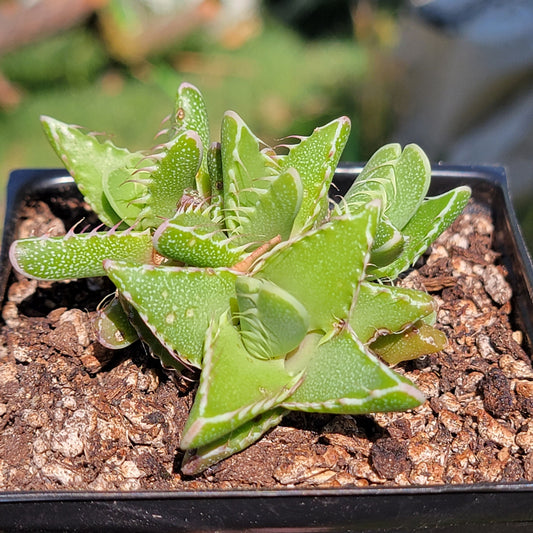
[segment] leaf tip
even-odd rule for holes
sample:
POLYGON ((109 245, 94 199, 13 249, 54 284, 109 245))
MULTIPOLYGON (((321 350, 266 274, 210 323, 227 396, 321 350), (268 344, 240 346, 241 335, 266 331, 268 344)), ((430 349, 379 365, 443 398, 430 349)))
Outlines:
POLYGON ((17 249, 18 243, 18 241, 14 241, 10 246, 8 254, 10 262, 12 266, 16 272, 25 276, 27 275, 20 266, 18 259, 17 249))
POLYGON ((200 93, 199 89, 194 85, 188 82, 182 82, 179 86, 178 90, 178 94, 187 89, 193 90, 194 91, 200 93))

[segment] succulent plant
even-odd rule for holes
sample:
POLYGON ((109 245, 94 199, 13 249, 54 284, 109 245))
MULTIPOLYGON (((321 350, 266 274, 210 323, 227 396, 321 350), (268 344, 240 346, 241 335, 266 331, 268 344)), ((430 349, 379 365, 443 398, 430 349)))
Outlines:
POLYGON ((186 451, 182 471, 191 475, 251 444, 290 411, 352 414, 411 409, 425 400, 413 384, 389 365, 441 349, 447 341, 435 327, 436 307, 428 293, 395 286, 393 280, 415 263, 437 236, 456 218, 468 200, 471 191, 463 186, 436 197, 426 199, 431 173, 429 161, 419 146, 386 145, 375 153, 343 199, 333 204, 328 197, 331 182, 351 127, 345 116, 275 149, 263 144, 236 113, 229 111, 223 116, 220 143, 210 144, 206 107, 199 90, 186 83, 178 88, 175 110, 164 132, 168 140, 147 154, 121 149, 77 128, 44 116, 42 122, 50 141, 89 204, 109 229, 15 241, 9 253, 15 270, 34 278, 52 280, 108 275, 118 291, 100 310, 98 324, 101 343, 119 349, 141 338, 165 366, 178 370, 199 369, 199 386, 179 445, 186 451))

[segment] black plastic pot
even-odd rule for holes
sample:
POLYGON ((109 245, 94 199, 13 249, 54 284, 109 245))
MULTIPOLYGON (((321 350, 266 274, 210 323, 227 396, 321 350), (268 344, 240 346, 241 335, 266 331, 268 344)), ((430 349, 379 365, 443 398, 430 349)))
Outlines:
MULTIPOLYGON (((533 483, 449 485, 397 488, 367 488, 217 491, 197 492, 0 492, 0 531, 153 531, 162 532, 243 531, 313 532, 348 531, 467 531, 481 529, 485 532, 520 531, 533 531, 533 483)), ((526 350, 533 354, 533 267, 519 230, 508 193, 504 169, 497 167, 462 167, 436 166, 433 171, 432 195, 462 184, 472 186, 474 198, 491 210, 495 226, 495 247, 501 254, 501 261, 509 271, 509 280, 513 289, 514 323, 524 334, 526 350)), ((7 251, 16 229, 19 209, 28 199, 45 201, 50 196, 78 194, 72 180, 64 170, 20 170, 12 173, 9 181, 5 224, 1 251, 0 296, 4 296, 9 270, 7 251)), ((335 176, 339 194, 343 193, 361 169, 360 165, 342 165, 335 176)))

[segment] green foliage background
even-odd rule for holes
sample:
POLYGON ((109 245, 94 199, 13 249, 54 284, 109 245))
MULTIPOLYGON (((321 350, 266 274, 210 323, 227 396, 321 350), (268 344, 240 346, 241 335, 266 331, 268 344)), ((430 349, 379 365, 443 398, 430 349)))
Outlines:
POLYGON ((212 120, 212 138, 218 140, 220 120, 225 109, 235 109, 268 142, 275 143, 277 139, 292 133, 307 135, 314 126, 344 114, 349 115, 353 123, 353 133, 344 158, 354 160, 361 157, 359 148, 357 94, 367 76, 367 53, 350 39, 330 39, 308 43, 293 31, 271 21, 265 23, 262 31, 235 50, 228 49, 216 41, 201 35, 193 35, 170 52, 145 58, 141 64, 127 65, 112 59, 92 27, 81 26, 0 57, 0 72, 21 90, 22 102, 16 108, 0 110, 0 176, 5 180, 13 168, 62 166, 48 145, 40 128, 39 115, 44 114, 97 131, 109 133, 117 145, 138 149, 152 146, 162 120, 171 111, 175 89, 183 81, 191 82, 200 88, 207 102, 212 120))
MULTIPOLYGON (((308 135, 313 127, 342 115, 348 115, 352 122, 352 133, 342 160, 364 161, 382 144, 389 141, 399 103, 395 89, 403 76, 391 54, 397 39, 397 11, 402 2, 391 0, 374 3, 330 1, 293 2, 263 1, 255 29, 245 38, 230 43, 210 26, 201 22, 191 23, 186 31, 165 35, 165 44, 151 51, 142 50, 125 57, 131 35, 144 19, 151 21, 146 11, 147 0, 108 0, 94 13, 70 28, 9 51, 0 51, 0 216, 3 210, 5 183, 12 169, 28 167, 60 167, 61 163, 48 145, 40 127, 39 116, 44 114, 97 131, 109 133, 117 145, 137 149, 152 147, 162 119, 171 111, 175 89, 184 80, 199 86, 206 99, 211 119, 212 139, 218 139, 220 121, 224 110, 236 110, 266 142, 274 144, 288 134, 308 135), (14 88, 20 101, 15 105, 2 105, 2 79, 14 88), (304 32, 297 22, 314 10, 320 15, 309 19, 304 32), (341 11, 349 5, 373 8, 356 12, 341 11)), ((528 201, 521 201, 519 213, 528 245, 533 249, 533 212, 528 201)), ((249 22, 234 22, 230 29, 237 36, 249 22)), ((188 2, 174 2, 178 6, 188 2)))

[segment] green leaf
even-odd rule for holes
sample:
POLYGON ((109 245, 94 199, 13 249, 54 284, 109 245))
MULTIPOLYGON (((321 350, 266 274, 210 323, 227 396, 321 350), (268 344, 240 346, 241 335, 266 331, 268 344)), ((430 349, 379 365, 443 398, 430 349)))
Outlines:
POLYGON ((211 194, 211 187, 207 163, 207 149, 209 145, 209 127, 207 109, 205 102, 199 90, 194 86, 188 83, 182 83, 179 87, 176 95, 175 112, 172 120, 179 131, 191 130, 197 133, 201 141, 201 144, 204 150, 201 164, 196 176, 196 188, 204 198, 208 198, 211 194))
POLYGON ((410 144, 405 147, 400 157, 396 162, 394 166, 395 170, 395 179, 394 186, 395 190, 394 201, 389 202, 384 210, 390 221, 397 228, 402 230, 409 221, 420 205, 427 193, 431 178, 431 165, 426 155, 418 145, 410 144))
POLYGON ((228 238, 217 223, 212 220, 206 213, 193 211, 194 212, 180 212, 172 218, 160 225, 154 234, 153 243, 156 250, 165 257, 193 266, 202 267, 227 267, 237 264, 242 258, 246 247, 238 247, 234 239, 228 238))
POLYGON ((401 155, 402 150, 400 145, 396 143, 392 143, 379 148, 367 162, 359 175, 345 195, 339 207, 345 209, 351 206, 358 206, 363 205, 370 201, 377 199, 382 200, 384 207, 389 202, 394 200, 395 193, 394 188, 394 165, 401 155))
POLYGON ((139 339, 137 332, 130 322, 117 297, 115 296, 105 306, 98 309, 95 325, 97 332, 99 342, 104 346, 111 349, 120 349, 130 345, 139 339))
POLYGON ((349 323, 360 340, 366 344, 383 334, 402 332, 420 319, 431 314, 435 311, 435 303, 430 295, 421 291, 369 282, 365 281, 360 286, 356 300, 349 319, 349 323))
POLYGON ((45 237, 21 239, 14 242, 10 249, 9 256, 14 269, 26 276, 42 280, 61 280, 100 276, 107 275, 102 265, 104 260, 112 258, 118 261, 125 260, 138 263, 151 263, 153 249, 149 232, 110 232, 94 232, 86 234, 77 234, 69 233, 62 237, 45 237))
POLYGON ((117 215, 129 226, 133 225, 138 221, 146 204, 137 202, 137 200, 146 194, 146 185, 136 180, 134 177, 135 168, 122 167, 114 170, 102 176, 102 186, 107 199, 117 215))
POLYGON ((357 288, 364 275, 365 268, 377 223, 379 207, 376 203, 372 203, 358 213, 335 218, 320 227, 286 243, 282 243, 265 254, 255 269, 256 277, 269 280, 289 293, 307 309, 310 317, 310 328, 328 331, 335 322, 348 316, 349 310, 357 288))
POLYGON ((221 209, 223 206, 223 192, 224 186, 221 149, 221 144, 215 142, 210 145, 207 154, 207 165, 210 178, 210 184, 211 204, 218 205, 221 209))
POLYGON ((290 294, 269 281, 240 276, 236 281, 236 293, 242 340, 248 352, 253 356, 265 359, 283 357, 298 346, 308 331, 309 323, 309 317, 305 308, 290 294))
POLYGON ((269 188, 270 182, 264 179, 279 173, 273 160, 261 152, 259 139, 255 136, 241 118, 235 112, 229 111, 224 114, 221 131, 221 157, 224 180, 224 205, 227 228, 240 234, 240 229, 243 223, 247 223, 247 216, 250 208, 254 207, 257 201, 258 190, 269 188))
POLYGON ((239 220, 240 225, 238 231, 243 237, 236 242, 245 243, 256 243, 255 247, 279 235, 282 240, 287 240, 290 236, 294 221, 298 213, 302 199, 302 186, 297 171, 291 168, 269 179, 269 185, 267 189, 258 189, 255 205, 248 207, 246 216, 241 216, 239 220))
POLYGON ((370 349, 377 354, 389 364, 394 365, 400 362, 417 358, 421 356, 440 351, 446 346, 446 336, 439 330, 421 320, 420 320, 402 333, 390 334, 379 337, 370 345, 370 349))
POLYGON ((299 382, 301 376, 292 376, 285 371, 283 359, 261 359, 251 356, 244 347, 239 332, 232 324, 228 316, 224 314, 220 319, 212 322, 206 335, 204 364, 197 393, 188 419, 184 428, 180 445, 182 449, 198 448, 209 444, 237 429, 243 424, 272 409, 289 396, 299 382))
POLYGON ((370 265, 368 269, 368 279, 385 278, 395 279, 402 272, 414 264, 434 241, 456 218, 464 208, 470 198, 471 192, 470 187, 459 187, 439 196, 428 198, 421 204, 415 214, 401 232, 407 240, 401 255, 391 263, 381 268, 376 268, 370 265))
POLYGON ((390 144, 379 149, 369 161, 344 198, 344 206, 348 208, 366 203, 370 200, 378 198, 382 200, 384 212, 391 224, 400 231, 404 227, 419 207, 428 190, 431 177, 431 167, 428 159, 424 152, 416 144, 411 144, 405 147, 403 152, 398 144, 390 144))
POLYGON ((103 264, 107 274, 120 291, 122 297, 128 301, 137 311, 143 321, 163 346, 185 364, 201 368, 205 333, 211 320, 218 317, 230 307, 230 298, 234 296, 234 289, 236 274, 226 269, 203 269, 145 265, 134 265, 112 261, 107 261, 103 264))
POLYGON ((186 450, 182 464, 182 472, 187 475, 194 475, 201 472, 210 466, 246 448, 258 440, 265 433, 270 429, 280 423, 287 410, 280 408, 274 408, 237 427, 236 429, 209 444, 193 450, 186 450))
POLYGON ((393 261, 400 255, 404 248, 405 240, 401 232, 394 227, 384 214, 380 220, 376 233, 375 239, 371 251, 370 264, 377 267, 385 266, 393 261))
POLYGON ((352 187, 345 196, 347 201, 350 199, 352 194, 359 191, 362 183, 367 183, 368 186, 372 181, 372 176, 377 169, 393 166, 400 157, 402 153, 401 145, 397 143, 390 143, 379 148, 371 157, 365 165, 357 179, 358 183, 356 186, 355 182, 352 187))
POLYGON ((303 382, 290 397, 280 404, 285 408, 311 412, 322 412, 342 414, 360 414, 385 411, 400 411, 413 408, 421 404, 425 398, 412 383, 383 364, 366 348, 348 328, 344 328, 325 342, 319 344, 308 364, 303 382))
POLYGON ((301 232, 312 227, 315 223, 319 222, 327 215, 329 202, 328 193, 334 173, 350 132, 350 120, 346 117, 341 117, 315 130, 309 137, 305 138, 298 144, 290 148, 288 155, 281 160, 281 170, 295 168, 299 175, 303 186, 303 198, 301 208, 294 224, 293 234, 301 232))
POLYGON ((119 295, 118 299, 130 324, 136 330, 137 335, 148 348, 151 356, 159 360, 161 364, 165 369, 175 371, 181 374, 186 368, 185 362, 181 359, 173 352, 168 350, 153 333, 146 323, 142 320, 139 314, 133 306, 123 297, 119 295))
POLYGON ((142 213, 144 226, 157 228, 163 220, 172 217, 175 213, 179 202, 185 190, 189 188, 193 189, 196 185, 195 177, 202 160, 202 144, 198 134, 190 129, 178 135, 171 145, 160 154, 161 159, 156 161, 155 167, 139 175, 149 173, 147 181, 147 194, 140 200, 147 205, 142 213))
POLYGON ((122 217, 114 210, 105 193, 102 181, 107 176, 117 169, 125 168, 134 169, 143 156, 140 152, 132 153, 125 149, 119 148, 108 140, 101 142, 93 135, 85 133, 75 126, 66 124, 50 117, 42 116, 41 120, 43 128, 50 143, 75 181, 81 193, 102 222, 111 227, 120 222, 122 217))

